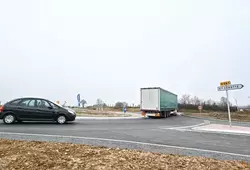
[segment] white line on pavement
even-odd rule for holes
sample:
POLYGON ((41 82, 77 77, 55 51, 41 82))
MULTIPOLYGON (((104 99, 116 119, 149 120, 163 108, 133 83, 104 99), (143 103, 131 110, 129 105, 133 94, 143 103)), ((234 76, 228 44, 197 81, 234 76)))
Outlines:
MULTIPOLYGON (((191 128, 192 129, 172 129, 175 130, 185 132, 204 133, 218 134, 229 135, 244 136, 245 136, 249 137, 250 135, 250 134, 242 133, 235 133, 229 132, 215 131, 211 131, 201 130, 195 129, 195 130, 191 128)), ((161 130, 166 130, 164 129, 163 129, 161 130)))
POLYGON ((193 128, 196 127, 210 124, 210 121, 205 120, 204 122, 199 124, 188 126, 174 127, 158 127, 161 129, 178 130, 189 128, 193 128))
POLYGON ((207 133, 220 134, 234 135, 241 136, 250 136, 250 134, 248 133, 241 133, 237 132, 223 131, 218 130, 216 131, 207 130, 199 129, 188 129, 184 131, 197 132, 207 133))
POLYGON ((239 154, 235 153, 226 152, 211 150, 202 149, 194 148, 183 147, 170 145, 157 144, 151 143, 140 142, 125 140, 112 139, 102 138, 87 137, 75 136, 69 136, 57 135, 39 134, 20 133, 2 132, 0 132, 0 134, 5 135, 16 135, 29 136, 33 136, 42 137, 40 136, 47 137, 65 138, 79 139, 94 140, 107 141, 124 143, 137 144, 144 145, 161 147, 170 148, 180 149, 193 151, 206 152, 220 154, 235 156, 250 158, 250 155, 239 154))

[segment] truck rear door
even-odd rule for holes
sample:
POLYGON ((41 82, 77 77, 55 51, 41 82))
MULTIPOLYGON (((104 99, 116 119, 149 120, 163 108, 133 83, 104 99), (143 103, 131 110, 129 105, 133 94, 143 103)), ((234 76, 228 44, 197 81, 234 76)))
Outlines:
POLYGON ((159 89, 141 89, 141 110, 146 110, 155 111, 160 109, 159 102, 160 93, 159 89))

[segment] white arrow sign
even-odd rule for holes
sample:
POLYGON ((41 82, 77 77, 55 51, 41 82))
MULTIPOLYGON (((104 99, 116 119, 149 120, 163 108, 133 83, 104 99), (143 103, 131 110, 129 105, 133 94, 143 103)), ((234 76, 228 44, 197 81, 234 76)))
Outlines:
POLYGON ((216 89, 218 89, 218 91, 226 91, 227 100, 228 114, 229 122, 231 128, 231 116, 229 102, 228 91, 231 90, 242 89, 244 86, 241 84, 230 84, 232 83, 230 81, 226 82, 223 82, 220 84, 224 86, 220 86, 216 89), (227 83, 229 82, 230 82, 231 83, 227 83))
POLYGON ((241 89, 245 86, 241 84, 232 84, 230 85, 224 86, 220 86, 216 89, 218 89, 218 91, 222 91, 231 90, 241 89))

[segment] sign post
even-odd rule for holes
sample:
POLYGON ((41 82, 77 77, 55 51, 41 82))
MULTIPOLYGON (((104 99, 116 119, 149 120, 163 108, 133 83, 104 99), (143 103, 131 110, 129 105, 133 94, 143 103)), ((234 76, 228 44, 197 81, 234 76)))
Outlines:
POLYGON ((226 91, 227 105, 228 111, 228 115, 230 127, 231 127, 231 118, 230 107, 229 98, 228 91, 230 90, 234 90, 241 89, 245 86, 241 84, 231 84, 231 81, 223 81, 225 82, 220 82, 220 86, 218 87, 217 88, 218 91, 226 91))
POLYGON ((201 110, 204 108, 201 106, 202 105, 198 106, 198 108, 201 114, 201 110))
POLYGON ((125 116, 126 111, 127 112, 126 106, 124 106, 123 110, 124 114, 124 118, 125 116))
POLYGON ((226 90, 227 104, 228 109, 228 113, 230 128, 231 126, 231 119, 230 106, 228 92, 228 90, 226 90))
POLYGON ((80 101, 81 103, 80 95, 81 94, 77 94, 78 107, 80 107, 80 101))

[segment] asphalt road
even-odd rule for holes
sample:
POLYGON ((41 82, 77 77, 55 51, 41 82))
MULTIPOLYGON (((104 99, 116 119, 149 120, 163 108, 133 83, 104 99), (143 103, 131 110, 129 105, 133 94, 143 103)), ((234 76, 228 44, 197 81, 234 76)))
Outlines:
POLYGON ((219 159, 236 159, 250 161, 250 136, 244 135, 217 134, 215 133, 204 133, 192 131, 184 131, 167 128, 180 127, 187 127, 204 123, 204 120, 200 119, 190 118, 182 116, 176 116, 165 119, 147 119, 125 120, 78 120, 74 122, 63 125, 59 125, 51 123, 43 123, 29 122, 20 124, 6 125, 0 122, 0 138, 33 140, 52 141, 65 142, 82 143, 86 144, 135 149, 158 152, 211 157, 219 159))

